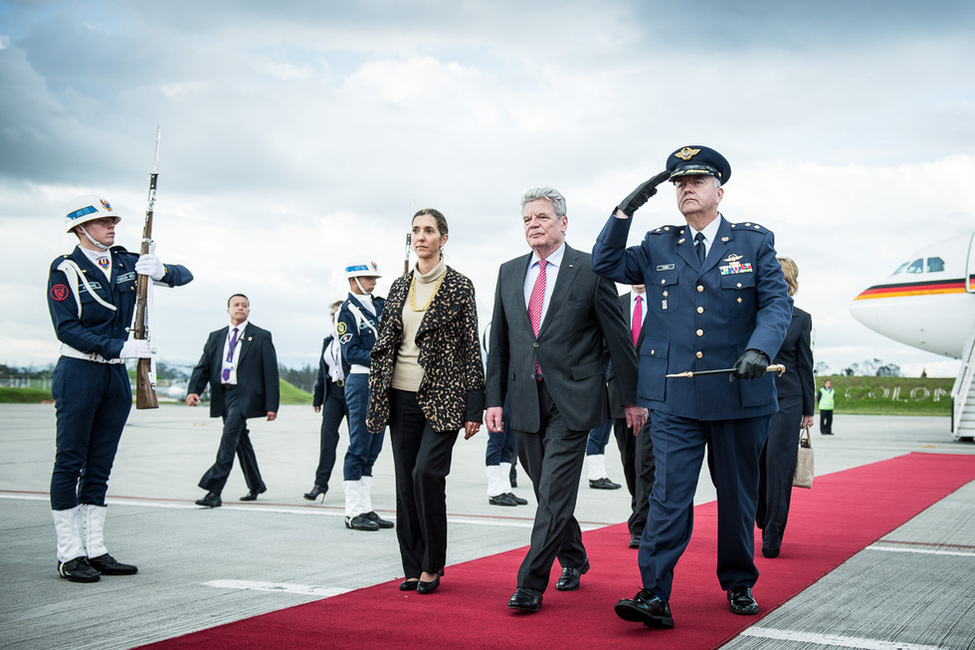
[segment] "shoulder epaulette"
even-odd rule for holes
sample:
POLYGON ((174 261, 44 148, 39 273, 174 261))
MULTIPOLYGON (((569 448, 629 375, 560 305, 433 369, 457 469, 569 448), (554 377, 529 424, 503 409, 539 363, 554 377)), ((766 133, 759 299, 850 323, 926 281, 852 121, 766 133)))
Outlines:
POLYGON ((672 225, 666 225, 650 231, 650 234, 677 234, 683 227, 672 225))
POLYGON ((743 230, 764 233, 766 233, 770 231, 759 224, 752 222, 745 222, 743 223, 731 223, 730 227, 738 232, 743 230))

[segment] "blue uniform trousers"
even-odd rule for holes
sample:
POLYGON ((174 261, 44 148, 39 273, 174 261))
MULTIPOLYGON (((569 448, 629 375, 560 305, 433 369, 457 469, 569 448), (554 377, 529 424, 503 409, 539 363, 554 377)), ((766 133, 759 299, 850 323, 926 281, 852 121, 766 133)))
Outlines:
POLYGON ((372 476, 372 468, 382 448, 385 431, 372 435, 367 429, 366 424, 369 397, 368 374, 362 373, 348 374, 345 381, 345 394, 348 411, 348 419, 350 435, 349 446, 344 461, 344 481, 358 481, 364 476, 372 476))
POLYGON ((68 510, 80 504, 104 505, 110 474, 122 432, 132 405, 131 390, 125 364, 105 364, 79 359, 60 357, 52 377, 52 394, 55 400, 56 416, 56 455, 50 490, 51 510, 68 510))
POLYGON ((322 407, 322 415, 320 456, 316 474, 315 485, 323 490, 327 490, 330 478, 336 459, 336 451, 339 440, 339 428, 342 418, 349 416, 344 393, 344 387, 333 384, 329 388, 328 395, 322 407))
POLYGON ((485 466, 498 465, 502 463, 514 463, 515 441, 510 425, 510 419, 507 399, 506 398, 503 410, 503 426, 502 431, 498 432, 488 431, 488 441, 486 445, 485 460, 485 466))
POLYGON ((599 427, 592 429, 589 433, 586 450, 586 455, 604 455, 606 446, 613 428, 613 420, 608 420, 605 424, 599 427))
POLYGON ((722 590, 727 590, 741 586, 753 586, 759 576, 754 563, 754 525, 757 503, 760 452, 766 437, 771 416, 719 421, 702 421, 673 415, 655 410, 651 415, 651 431, 655 460, 655 481, 651 492, 649 516, 642 535, 638 556, 638 562, 644 587, 652 590, 665 600, 670 600, 674 569, 690 538, 693 525, 693 500, 707 446, 713 456, 712 477, 716 488, 718 504, 718 534, 717 573, 722 590))

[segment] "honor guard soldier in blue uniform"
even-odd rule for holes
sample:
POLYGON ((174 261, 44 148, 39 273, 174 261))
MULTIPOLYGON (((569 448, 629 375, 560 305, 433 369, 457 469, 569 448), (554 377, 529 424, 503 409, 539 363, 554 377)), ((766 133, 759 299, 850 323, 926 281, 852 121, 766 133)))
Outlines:
POLYGON ((378 336, 378 328, 385 302, 384 298, 371 296, 377 280, 381 276, 376 262, 365 256, 355 256, 344 268, 350 287, 350 292, 340 308, 336 328, 341 348, 350 436, 349 446, 344 461, 345 525, 349 529, 373 531, 394 526, 393 522, 381 519, 373 509, 371 501, 372 469, 382 447, 385 432, 373 435, 366 428, 369 400, 368 380, 371 363, 370 355, 378 336))
POLYGON ((714 149, 692 145, 673 152, 667 160, 666 170, 643 183, 618 206, 598 237, 592 253, 593 271, 621 283, 646 285, 646 335, 640 349, 639 404, 651 410, 651 431, 657 472, 651 494, 649 516, 641 538, 638 559, 643 588, 633 599, 621 599, 614 608, 620 618, 654 627, 674 627, 669 604, 675 565, 691 538, 693 498, 707 448, 719 503, 717 576, 733 613, 751 615, 760 611, 751 591, 759 575, 754 563, 754 520, 757 506, 760 454, 772 414, 778 409, 774 381, 765 371, 781 345, 791 318, 792 302, 775 252, 773 234, 757 223, 729 223, 717 210, 732 170, 726 159, 714 149), (677 204, 687 223, 653 229, 638 246, 625 247, 633 215, 666 179, 676 187, 677 204), (720 375, 667 378, 666 374, 731 368, 735 371, 720 375))
POLYGON ((136 303, 136 274, 146 275, 156 282, 172 286, 188 284, 193 277, 186 267, 164 264, 154 255, 139 255, 114 245, 116 225, 120 219, 107 201, 95 195, 76 197, 69 205, 65 220, 68 234, 73 232, 80 242, 71 254, 56 258, 49 269, 48 304, 57 338, 62 342, 61 354, 52 377, 52 394, 55 400, 57 429, 55 462, 49 494, 57 538, 58 571, 61 577, 76 582, 95 582, 102 575, 124 575, 137 573, 137 567, 116 561, 108 552, 103 541, 108 480, 123 429, 133 401, 125 359, 151 358, 149 342, 128 338, 136 303))

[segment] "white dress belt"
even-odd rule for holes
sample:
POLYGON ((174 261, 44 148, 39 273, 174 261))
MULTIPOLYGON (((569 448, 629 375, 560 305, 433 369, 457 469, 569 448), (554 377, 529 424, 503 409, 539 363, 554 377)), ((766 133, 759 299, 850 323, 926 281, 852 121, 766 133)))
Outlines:
POLYGON ((64 343, 62 343, 60 352, 61 356, 106 364, 124 364, 126 360, 121 358, 111 359, 107 359, 97 353, 84 353, 64 343))

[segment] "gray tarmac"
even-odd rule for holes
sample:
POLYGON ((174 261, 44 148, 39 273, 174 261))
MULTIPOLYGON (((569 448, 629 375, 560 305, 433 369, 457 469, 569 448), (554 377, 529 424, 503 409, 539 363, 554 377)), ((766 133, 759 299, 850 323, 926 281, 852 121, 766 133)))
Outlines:
MULTIPOLYGON (((192 503, 204 493, 195 485, 214 457, 221 430, 220 419, 208 419, 206 409, 167 404, 154 411, 132 411, 115 463, 109 491, 106 541, 113 556, 141 567, 135 577, 106 577, 96 584, 73 584, 57 577, 54 534, 48 497, 55 432, 54 405, 0 405, 0 587, 0 648, 129 648, 403 577, 393 531, 359 532, 345 529, 341 489, 341 457, 348 440, 344 431, 336 470, 323 504, 305 501, 301 495, 312 487, 317 462, 320 418, 309 406, 283 406, 276 422, 250 421, 252 436, 268 491, 252 504, 237 501, 247 490, 236 466, 224 493, 224 506, 210 511, 192 503)), ((969 484, 861 552, 727 644, 725 648, 846 648, 924 650, 932 648, 975 648, 975 483, 969 484)), ((468 441, 458 440, 448 481, 449 565, 528 545, 533 505, 510 508, 488 505, 484 469, 484 431, 468 441)), ((837 416, 834 422, 835 437, 814 435, 817 476, 914 452, 975 454, 975 444, 951 441, 949 418, 837 416)), ((630 507, 627 491, 591 490, 583 472, 576 515, 586 530, 626 521, 630 507)), ((373 503, 379 514, 394 518, 393 462, 387 445, 374 469, 373 503)), ((619 455, 612 439, 606 453, 609 476, 622 484, 619 455)), ((703 476, 696 496, 699 504, 716 498, 709 481, 703 476)), ((529 481, 522 471, 515 492, 533 502, 529 481)))

